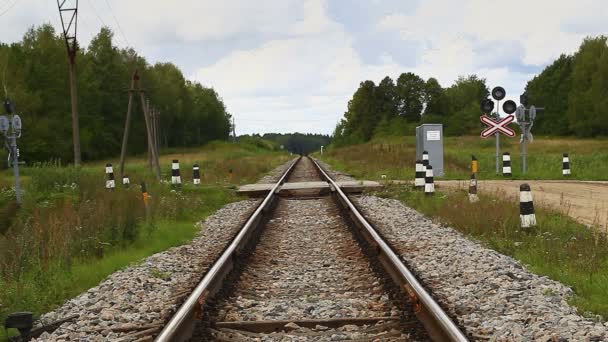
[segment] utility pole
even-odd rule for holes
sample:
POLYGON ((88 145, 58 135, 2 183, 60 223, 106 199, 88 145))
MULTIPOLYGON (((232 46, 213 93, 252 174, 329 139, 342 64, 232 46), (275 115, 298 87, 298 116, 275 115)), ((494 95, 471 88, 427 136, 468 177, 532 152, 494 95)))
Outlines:
POLYGON ((148 108, 146 104, 146 100, 145 97, 144 92, 140 87, 139 91, 142 109, 143 109, 147 134, 147 138, 149 149, 149 153, 154 163, 154 169, 158 182, 161 178, 161 175, 159 161, 157 154, 154 148, 150 148, 153 144, 153 139, 151 129, 151 124, 148 112, 148 108))
MULTIPOLYGON (((146 99, 144 114, 147 118, 147 122, 150 122, 150 128, 148 133, 152 136, 151 138, 153 142, 153 138, 154 134, 153 131, 153 123, 151 119, 151 115, 150 113, 151 111, 149 98, 146 99)), ((148 159, 149 167, 152 168, 153 166, 153 154, 152 150, 154 145, 150 143, 150 140, 148 140, 148 159)))
POLYGON ((58 7, 64 35, 69 61, 70 85, 71 97, 72 123, 73 138, 74 158, 74 162, 75 166, 80 166, 81 162, 80 136, 79 129, 79 121, 77 97, 77 87, 76 80, 77 80, 75 59, 78 47, 76 38, 77 30, 77 22, 78 0, 57 0, 58 7), (68 4, 66 7, 66 1, 68 4))
POLYGON ((235 120, 233 116, 232 119, 232 130, 233 140, 236 144, 237 140, 235 129, 235 120))
POLYGON ((128 105, 122 143, 119 167, 120 180, 124 174, 124 164, 126 156, 128 140, 129 136, 132 106, 133 92, 134 94, 136 84, 138 84, 139 76, 137 70, 135 70, 132 76, 131 85, 129 92, 129 96, 128 105))

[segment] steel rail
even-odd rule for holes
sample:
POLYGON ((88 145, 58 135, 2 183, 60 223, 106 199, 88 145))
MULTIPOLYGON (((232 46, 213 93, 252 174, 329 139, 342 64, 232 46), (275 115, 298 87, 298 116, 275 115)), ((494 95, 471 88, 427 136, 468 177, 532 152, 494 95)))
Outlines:
POLYGON ((180 330, 191 321, 196 310, 202 305, 202 301, 210 291, 212 284, 216 282, 217 278, 221 276, 224 265, 229 264, 243 241, 250 231, 254 229, 262 215, 266 211, 268 206, 271 204, 276 192, 298 162, 301 157, 292 163, 255 211, 250 217, 230 244, 209 270, 190 295, 169 321, 154 341, 164 342, 180 340, 180 330))
MULTIPOLYGON (((384 240, 376 230, 363 216, 338 185, 320 166, 317 161, 311 158, 314 164, 318 169, 321 174, 331 185, 335 190, 340 200, 347 208, 353 218, 358 222, 354 222, 362 227, 371 239, 378 252, 386 258, 382 261, 388 261, 390 267, 397 271, 397 277, 402 279, 395 279, 397 281, 403 285, 407 294, 417 307, 416 314, 419 318, 434 341, 455 341, 462 342, 469 341, 457 326, 424 288, 409 269, 405 265, 388 244, 384 240)), ((395 272, 389 272, 395 278, 395 272)))

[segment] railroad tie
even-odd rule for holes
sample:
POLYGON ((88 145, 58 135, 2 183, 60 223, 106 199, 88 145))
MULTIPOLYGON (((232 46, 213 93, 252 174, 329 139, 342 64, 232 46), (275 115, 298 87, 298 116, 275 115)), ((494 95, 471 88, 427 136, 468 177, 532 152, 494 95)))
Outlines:
POLYGON ((563 166, 562 175, 566 177, 571 175, 570 162, 568 153, 563 153, 563 166))
POLYGON ((429 165, 426 167, 425 188, 425 195, 434 195, 435 189, 434 184, 433 169, 431 165, 429 165))
POLYGON ((181 181, 180 170, 179 161, 177 160, 173 160, 172 163, 172 173, 171 184, 174 185, 181 185, 181 181))
POLYGON ((524 183, 520 185, 520 215, 521 227, 526 230, 537 225, 534 209, 533 200, 531 189, 529 184, 524 183))
POLYGON ((503 176, 507 177, 511 177, 512 176, 511 163, 511 157, 509 152, 504 152, 503 155, 502 160, 503 158, 503 176))
POLYGON ((425 166, 424 166, 422 161, 417 159, 416 163, 415 182, 415 189, 420 190, 424 190, 425 184, 425 166))
POLYGON ((107 163, 106 166, 105 170, 107 178, 106 181, 106 189, 110 190, 114 190, 115 186, 115 180, 114 176, 113 167, 111 163, 107 163))

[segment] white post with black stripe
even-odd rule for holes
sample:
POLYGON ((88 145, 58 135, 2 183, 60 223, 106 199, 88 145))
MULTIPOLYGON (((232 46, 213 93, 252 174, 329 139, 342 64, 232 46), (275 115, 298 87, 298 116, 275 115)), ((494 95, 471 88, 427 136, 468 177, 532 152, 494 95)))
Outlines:
POLYGON ((416 163, 415 181, 414 184, 416 190, 424 190, 425 186, 425 181, 426 171, 424 166, 421 160, 417 160, 416 163))
POLYGON ((468 196, 470 203, 474 203, 479 201, 479 198, 477 194, 477 181, 475 173, 472 173, 470 179, 469 189, 468 196))
POLYGON ((568 153, 564 153, 563 156, 563 166, 562 175, 566 177, 571 175, 570 162, 568 153))
POLYGON ((201 184, 200 175, 200 169, 198 164, 194 164, 193 167, 193 184, 195 185, 199 185, 201 184))
POLYGON ((125 188, 129 188, 130 184, 130 180, 128 176, 129 175, 123 175, 122 179, 122 183, 125 188))
POLYGON ((425 169, 426 171, 426 167, 429 166, 429 155, 427 151, 423 151, 422 156, 422 162, 425 169))
POLYGON ((505 152, 504 154, 503 152, 503 176, 507 177, 511 177, 512 176, 511 161, 511 157, 509 152, 505 152))
POLYGON ((521 227, 524 229, 529 229, 537 224, 534 210, 533 199, 531 189, 529 184, 524 183, 520 185, 520 215, 521 227))
POLYGON ((424 186, 425 191, 425 195, 434 195, 435 189, 434 184, 433 169, 431 165, 426 166, 425 184, 425 188, 424 186))
POLYGON ((105 170, 106 176, 106 189, 110 190, 114 190, 115 188, 115 180, 114 176, 113 167, 111 163, 107 163, 106 166, 105 170))
POLYGON ((173 160, 172 163, 172 173, 171 184, 175 186, 177 186, 181 185, 181 179, 180 172, 179 161, 177 160, 173 160))

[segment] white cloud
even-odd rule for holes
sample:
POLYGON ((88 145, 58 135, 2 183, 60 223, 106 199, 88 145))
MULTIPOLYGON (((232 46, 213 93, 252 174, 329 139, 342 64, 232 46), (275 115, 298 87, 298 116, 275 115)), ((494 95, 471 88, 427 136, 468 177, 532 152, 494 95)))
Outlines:
MULTIPOLYGON (((460 75, 476 74, 487 79, 489 86, 504 85, 511 98, 516 98, 531 77, 530 66, 536 71, 563 53, 574 53, 585 36, 605 33, 608 8, 601 0, 512 0, 508 2, 481 0, 423 0, 416 6, 401 6, 404 12, 397 12, 385 1, 373 1, 375 17, 364 11, 364 5, 339 7, 342 15, 329 15, 328 0, 222 0, 183 0, 176 2, 149 0, 108 0, 129 41, 150 61, 167 60, 175 63, 201 83, 216 88, 237 120, 237 132, 310 131, 330 133, 346 109, 348 101, 361 81, 368 79, 378 82, 386 75, 396 78, 402 72, 414 72, 425 78, 437 77, 443 86, 448 86, 460 75), (395 41, 388 36, 403 38, 403 51, 393 50, 395 41), (372 23, 385 13, 389 13, 374 25, 358 23, 364 19, 372 23), (406 56, 411 46, 415 59, 406 56)), ((60 31, 59 17, 55 3, 41 0, 20 0, 2 19, 2 42, 18 41, 29 26, 50 22, 60 31)), ((79 39, 85 46, 104 23, 115 31, 116 41, 122 46, 127 45, 105 1, 82 0, 79 12, 79 39)))

